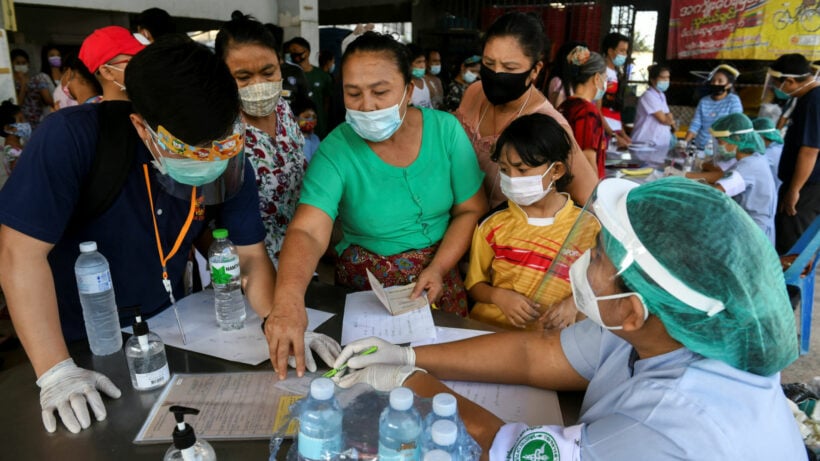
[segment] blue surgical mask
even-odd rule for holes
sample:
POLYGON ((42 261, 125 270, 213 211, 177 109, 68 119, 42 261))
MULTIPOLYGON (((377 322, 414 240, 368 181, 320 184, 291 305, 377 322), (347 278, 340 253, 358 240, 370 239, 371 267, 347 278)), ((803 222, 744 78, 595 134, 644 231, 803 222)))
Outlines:
POLYGON ((658 81, 656 85, 657 90, 661 92, 666 92, 670 86, 670 82, 667 80, 663 81, 658 81))
POLYGON ((329 67, 328 72, 328 73, 332 74, 335 70, 336 67, 335 62, 329 67))
POLYGON ((626 61, 626 55, 618 54, 613 60, 613 62, 614 66, 619 67, 624 65, 626 61))
POLYGON ((781 100, 785 100, 790 98, 790 95, 782 90, 780 87, 776 87, 778 88, 774 88, 774 93, 776 98, 781 100))
POLYGON ((462 76, 465 82, 469 84, 474 82, 477 78, 478 74, 472 72, 466 69, 462 76))
POLYGON ((195 186, 200 186, 212 182, 221 176, 224 172, 230 159, 214 161, 201 161, 185 158, 174 158, 162 157, 161 163, 169 176, 177 182, 188 185, 195 186))
POLYGON ((723 144, 719 143, 718 142, 716 154, 720 159, 725 160, 736 158, 736 151, 731 151, 727 150, 723 144))
POLYGON ((596 93, 594 97, 593 96, 593 101, 597 101, 602 99, 604 97, 606 90, 606 82, 604 78, 604 88, 599 88, 596 81, 596 93))
POLYGON ((441 71, 442 66, 440 65, 432 65, 430 68, 430 73, 433 75, 438 75, 441 71))
POLYGON ((24 142, 29 139, 32 133, 32 129, 30 123, 26 122, 21 122, 8 125, 13 128, 13 134, 19 138, 24 142))
POLYGON ((407 91, 407 86, 399 103, 384 109, 369 111, 360 111, 347 109, 345 118, 347 122, 356 133, 364 139, 373 142, 381 142, 391 137, 399 128, 403 121, 403 116, 400 115, 400 105, 403 104, 407 91))
POLYGON ((411 72, 413 77, 416 78, 423 78, 426 72, 424 68, 417 68, 413 67, 411 72))
POLYGON ((288 63, 293 63, 292 57, 290 53, 285 53, 284 56, 285 61, 288 63))

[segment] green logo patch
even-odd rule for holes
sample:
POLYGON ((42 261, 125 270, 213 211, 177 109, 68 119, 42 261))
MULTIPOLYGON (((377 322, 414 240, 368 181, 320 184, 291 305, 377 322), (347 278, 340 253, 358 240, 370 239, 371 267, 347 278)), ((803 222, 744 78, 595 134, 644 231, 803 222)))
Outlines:
POLYGON ((508 459, 514 461, 560 461, 560 454, 557 443, 552 435, 546 432, 530 432, 518 440, 511 450, 508 459))

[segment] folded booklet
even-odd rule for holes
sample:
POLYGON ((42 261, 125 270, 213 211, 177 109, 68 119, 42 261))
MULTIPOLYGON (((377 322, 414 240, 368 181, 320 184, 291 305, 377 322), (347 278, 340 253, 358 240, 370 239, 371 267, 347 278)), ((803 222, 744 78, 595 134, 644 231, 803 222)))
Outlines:
POLYGON ((427 298, 425 293, 414 299, 409 299, 416 283, 400 286, 396 286, 385 288, 371 272, 367 270, 368 279, 375 295, 388 311, 394 316, 425 307, 429 305, 427 298))

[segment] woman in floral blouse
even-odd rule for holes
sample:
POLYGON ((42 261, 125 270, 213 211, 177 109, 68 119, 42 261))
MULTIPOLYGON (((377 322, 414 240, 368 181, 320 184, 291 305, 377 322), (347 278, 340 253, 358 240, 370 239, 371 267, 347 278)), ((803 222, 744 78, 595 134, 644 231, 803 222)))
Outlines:
POLYGON ((282 77, 275 39, 263 25, 251 17, 235 11, 231 20, 224 24, 216 38, 215 51, 224 60, 235 79, 239 88, 243 117, 246 123, 245 153, 255 168, 260 200, 260 210, 267 233, 265 244, 270 257, 276 265, 286 229, 295 212, 307 163, 303 154, 304 138, 287 102, 281 97, 282 77))

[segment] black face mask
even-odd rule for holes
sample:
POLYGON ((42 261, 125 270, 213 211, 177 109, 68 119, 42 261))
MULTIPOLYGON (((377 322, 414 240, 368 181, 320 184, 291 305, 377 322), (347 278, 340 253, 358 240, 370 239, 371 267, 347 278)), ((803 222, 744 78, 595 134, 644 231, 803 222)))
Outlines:
POLYGON ((527 82, 531 69, 521 73, 498 73, 488 68, 482 63, 480 70, 480 74, 485 95, 491 104, 496 105, 504 104, 517 99, 523 95, 530 86, 527 82))
POLYGON ((304 61, 305 57, 304 55, 305 53, 304 52, 300 54, 291 54, 291 59, 294 63, 298 64, 304 61))
POLYGON ((708 86, 710 94, 714 96, 718 96, 722 94, 726 91, 728 91, 726 85, 721 85, 709 84, 708 86))

